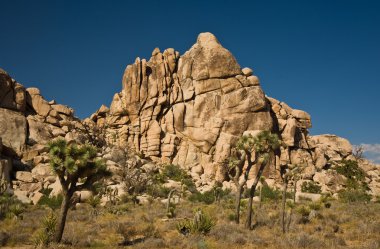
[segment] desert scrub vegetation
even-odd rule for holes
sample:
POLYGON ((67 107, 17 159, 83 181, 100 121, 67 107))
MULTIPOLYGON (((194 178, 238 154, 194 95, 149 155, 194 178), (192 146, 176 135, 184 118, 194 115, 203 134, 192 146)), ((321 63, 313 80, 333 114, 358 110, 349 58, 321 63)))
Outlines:
POLYGON ((357 161, 349 160, 343 160, 333 165, 336 172, 342 175, 346 178, 346 188, 341 190, 338 194, 341 201, 350 203, 355 202, 368 202, 371 200, 371 196, 367 192, 369 189, 367 184, 365 181, 366 174, 363 169, 359 168, 357 161))
MULTIPOLYGON (((168 219, 166 215, 166 203, 161 202, 162 198, 154 198, 151 202, 136 205, 120 202, 110 206, 100 206, 91 202, 78 204, 70 207, 61 243, 63 248, 129 248, 183 248, 313 248, 378 248, 380 237, 380 203, 368 203, 359 201, 354 204, 339 201, 326 198, 331 205, 329 209, 324 206, 325 201, 315 202, 304 200, 294 204, 294 210, 287 233, 282 234, 281 213, 281 198, 265 199, 260 206, 258 202, 254 202, 253 230, 248 230, 241 224, 236 224, 234 219, 230 220, 229 215, 234 214, 234 198, 233 194, 228 194, 218 202, 207 204, 203 202, 193 202, 184 198, 181 202, 176 204, 176 216, 168 219), (96 216, 91 213, 95 206, 98 212, 96 216), (200 209, 201 215, 196 216, 200 209)), ((52 214, 58 215, 59 210, 53 210, 46 206, 37 206, 26 205, 23 215, 23 219, 17 219, 6 217, 0 221, 0 243, 6 246, 18 248, 33 248, 37 242, 49 248, 58 247, 47 234, 52 234, 55 228, 52 214), (46 231, 45 235, 41 235, 41 231, 46 231)), ((246 208, 249 200, 242 198, 242 207, 246 208)), ((244 223, 245 215, 241 215, 244 223)))
MULTIPOLYGON (((151 178, 147 180, 143 190, 129 192, 122 198, 116 198, 112 189, 103 189, 83 203, 70 202, 60 246, 56 244, 55 236, 58 226, 62 197, 56 198, 50 197, 50 190, 44 188, 42 201, 36 206, 18 203, 22 206, 22 213, 16 211, 17 215, 4 215, 0 220, 0 246, 23 248, 45 247, 50 248, 220 248, 369 248, 379 248, 380 236, 380 203, 370 202, 356 193, 357 188, 347 188, 355 199, 355 203, 341 198, 337 200, 330 195, 323 195, 317 203, 305 198, 294 203, 294 188, 275 189, 267 185, 264 178, 260 176, 261 187, 256 191, 251 210, 251 226, 249 230, 243 225, 247 220, 251 194, 250 189, 239 196, 239 204, 241 216, 241 224, 236 224, 236 194, 226 190, 218 183, 208 191, 198 192, 188 180, 191 180, 190 176, 178 166, 169 164, 150 174, 151 178), (101 206, 100 197, 101 193, 107 196, 108 204, 101 206), (145 201, 136 201, 138 192, 146 196, 145 201), (154 193, 163 192, 151 195, 154 186, 154 193)), ((348 179, 355 179, 346 184, 359 184, 351 186, 362 186, 359 193, 365 193, 365 185, 361 174, 337 168, 348 179)), ((284 183, 295 180, 293 173, 284 183)), ((11 208, 5 213, 14 212, 11 208)), ((138 185, 143 181, 137 180, 138 185)), ((340 167, 347 167, 343 163, 340 167)))
POLYGON ((303 182, 301 186, 301 191, 307 193, 311 193, 320 194, 321 192, 321 186, 320 186, 314 182, 310 181, 311 182, 303 182))

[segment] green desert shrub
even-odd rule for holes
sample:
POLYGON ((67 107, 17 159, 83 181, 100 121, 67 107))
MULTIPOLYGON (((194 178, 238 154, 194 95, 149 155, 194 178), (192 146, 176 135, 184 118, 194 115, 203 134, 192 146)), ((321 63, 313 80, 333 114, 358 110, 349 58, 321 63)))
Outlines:
POLYGON ((100 205, 101 201, 100 197, 98 196, 93 196, 89 197, 86 201, 92 208, 96 208, 100 205))
POLYGON ((25 208, 23 204, 14 196, 12 196, 8 194, 4 194, 0 195, 0 220, 4 219, 5 218, 18 218, 25 210, 25 208))
MULTIPOLYGON (((267 185, 263 185, 262 188, 261 193, 262 197, 262 201, 266 201, 277 200, 281 199, 282 194, 280 190, 273 188, 267 185)), ((250 191, 248 190, 246 190, 244 194, 247 198, 249 196, 248 192, 250 191)), ((260 191, 256 191, 255 194, 255 196, 259 196, 260 195, 260 191)))
POLYGON ((189 201, 194 202, 202 202, 206 204, 211 204, 215 202, 218 198, 221 199, 229 195, 230 191, 231 190, 223 190, 220 188, 214 188, 214 189, 207 191, 206 191, 202 193, 197 191, 188 197, 189 201))
POLYGON ((310 207, 302 205, 303 206, 299 206, 296 210, 296 212, 300 214, 301 216, 305 217, 309 216, 309 215, 311 211, 310 207))
POLYGON ((351 160, 343 160, 339 162, 334 168, 336 171, 338 173, 344 176, 349 179, 353 179, 360 182, 364 180, 366 175, 363 169, 361 169, 358 165, 357 161, 351 160))
POLYGON ((63 198, 62 194, 58 194, 57 196, 52 196, 52 197, 45 195, 42 196, 40 200, 39 200, 37 204, 43 206, 47 206, 54 210, 60 208, 63 198))
POLYGON ((179 165, 170 164, 168 164, 164 166, 161 172, 161 174, 165 180, 169 179, 175 181, 180 181, 185 178, 189 177, 186 171, 178 166, 179 165))
POLYGON ((208 215, 204 213, 201 209, 199 209, 195 212, 193 220, 187 219, 178 223, 177 226, 177 230, 182 234, 186 235, 190 233, 191 234, 208 234, 211 230, 216 224, 216 221, 208 215))
POLYGON ((168 195, 171 190, 172 189, 163 186, 162 184, 156 183, 157 184, 153 184, 147 187, 147 193, 149 193, 152 197, 156 197, 167 198, 168 195))
POLYGON ((338 193, 339 199, 343 202, 347 203, 358 202, 368 202, 371 200, 371 196, 363 190, 361 189, 347 189, 343 190, 338 193))
POLYGON ((321 209, 322 207, 322 203, 320 202, 313 202, 308 205, 308 206, 311 210, 315 210, 317 211, 321 209))
POLYGON ((215 196, 213 192, 214 191, 207 191, 203 193, 199 192, 194 193, 188 197, 189 201, 194 202, 202 202, 206 204, 212 204, 215 200, 215 196))
POLYGON ((301 191, 305 193, 311 193, 320 194, 321 192, 321 186, 320 186, 314 182, 303 182, 301 186, 301 191))
POLYGON ((343 202, 349 203, 356 202, 369 202, 371 199, 371 195, 367 194, 368 186, 365 180, 366 174, 363 169, 359 167, 357 162, 352 160, 342 160, 336 165, 334 169, 340 174, 347 178, 346 183, 346 188, 338 192, 339 199, 343 202))

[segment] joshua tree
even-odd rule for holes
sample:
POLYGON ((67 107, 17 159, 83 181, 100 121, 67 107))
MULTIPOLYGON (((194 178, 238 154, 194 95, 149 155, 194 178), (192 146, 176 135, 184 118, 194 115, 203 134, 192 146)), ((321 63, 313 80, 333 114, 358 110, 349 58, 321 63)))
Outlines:
POLYGON ((167 213, 166 211, 168 218, 173 218, 175 215, 175 208, 174 204, 171 203, 171 200, 174 194, 178 192, 176 189, 172 189, 169 193, 168 195, 167 208, 166 206, 167 213))
MULTIPOLYGON (((283 182, 282 205, 282 218, 281 216, 282 232, 285 233, 286 231, 285 219, 286 214, 285 212, 286 200, 286 196, 288 184, 290 180, 293 180, 294 188, 294 193, 293 200, 295 204, 296 188, 298 179, 300 176, 300 174, 304 167, 303 165, 295 165, 289 164, 287 169, 285 169, 283 175, 282 174, 283 182)), ((288 227, 290 226, 291 218, 292 213, 290 213, 289 218, 288 227)))
POLYGON ((273 134, 268 131, 263 131, 255 136, 249 135, 244 135, 238 140, 235 147, 232 151, 232 156, 228 163, 226 163, 229 176, 233 181, 236 187, 237 192, 236 193, 235 213, 236 211, 235 220, 238 225, 240 221, 240 203, 243 189, 248 180, 251 169, 255 165, 259 166, 256 178, 252 186, 250 191, 249 206, 247 224, 249 228, 251 227, 252 211, 252 203, 256 187, 262 175, 264 169, 270 158, 269 158, 275 149, 279 148, 279 140, 276 134, 273 134), (244 170, 245 164, 246 165, 245 172, 244 170))
MULTIPOLYGON (((246 151, 242 150, 236 148, 232 150, 232 156, 228 162, 226 162, 227 170, 229 176, 233 181, 236 187, 235 211, 235 221, 238 225, 240 222, 240 204, 244 186, 247 182, 249 173, 248 168, 245 172, 243 178, 240 177, 243 175, 243 170, 246 160, 246 151)), ((243 140, 248 141, 252 139, 248 136, 244 136, 239 139, 237 144, 241 144, 243 140)))
POLYGON ((50 158, 50 164, 55 174, 57 175, 61 185, 63 198, 57 224, 57 227, 55 235, 55 240, 58 244, 61 241, 64 229, 71 198, 73 197, 74 192, 92 188, 95 182, 105 177, 110 175, 110 173, 102 160, 97 159, 97 151, 95 147, 87 144, 85 145, 76 145, 75 143, 69 144, 63 139, 59 139, 49 143, 48 145, 50 158))
POLYGON ((248 164, 247 168, 246 173, 250 171, 253 165, 256 165, 257 171, 254 181, 250 189, 249 194, 248 213, 246 225, 247 229, 251 229, 252 217, 253 212, 252 208, 253 204, 253 198, 255 194, 256 188, 259 182, 265 168, 271 161, 275 150, 280 146, 280 141, 277 134, 273 134, 269 131, 263 131, 254 137, 248 136, 238 142, 237 147, 245 152, 248 164), (251 159, 254 153, 254 160, 251 159))

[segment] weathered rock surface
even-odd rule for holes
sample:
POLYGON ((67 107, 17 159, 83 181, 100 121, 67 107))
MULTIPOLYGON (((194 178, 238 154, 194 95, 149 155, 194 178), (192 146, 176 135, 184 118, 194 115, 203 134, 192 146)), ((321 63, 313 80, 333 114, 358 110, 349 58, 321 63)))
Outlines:
POLYGON ((24 112, 26 107, 26 97, 25 88, 20 84, 13 80, 4 70, 0 69, 0 108, 4 108, 17 111, 24 112))
POLYGON ((183 55, 171 48, 161 53, 158 48, 154 49, 152 57, 148 60, 137 58, 134 64, 127 66, 122 79, 122 92, 115 94, 109 109, 103 106, 86 121, 95 126, 105 128, 109 142, 123 147, 129 146, 158 162, 177 164, 190 171, 197 187, 203 189, 205 185, 213 185, 215 181, 228 180, 222 165, 230 156, 232 146, 243 133, 256 133, 261 130, 270 130, 278 134, 283 142, 270 168, 265 171, 265 176, 278 182, 280 178, 280 169, 291 164, 303 165, 305 169, 303 175, 304 179, 313 180, 324 186, 323 191, 336 191, 341 185, 326 185, 323 179, 315 176, 330 167, 332 163, 345 159, 350 159, 352 152, 352 146, 346 139, 331 135, 309 136, 308 129, 312 127, 311 117, 307 112, 291 108, 285 103, 264 95, 258 79, 249 68, 241 68, 231 53, 221 45, 214 35, 207 33, 201 33, 195 44, 183 55))
POLYGON ((123 89, 121 93, 115 95, 109 111, 103 107, 91 119, 99 126, 111 127, 108 131, 110 137, 115 133, 117 143, 122 146, 127 144, 148 156, 159 161, 176 163, 191 171, 205 173, 206 177, 202 180, 205 185, 217 178, 221 180, 224 178, 222 164, 230 155, 230 144, 237 140, 246 130, 271 130, 273 125, 268 102, 259 84, 257 77, 252 75, 252 70, 246 68, 243 73, 233 56, 227 49, 223 48, 214 35, 207 33, 201 33, 198 38, 196 44, 182 56, 173 49, 168 49, 161 53, 159 49, 155 49, 149 61, 137 58, 134 64, 127 66, 123 78, 123 89))
POLYGON ((30 88, 26 89, 19 83, 10 77, 5 71, 0 69, 0 178, 8 183, 10 187, 14 189, 14 193, 23 201, 27 203, 32 202, 37 203, 42 194, 38 192, 43 188, 55 188, 56 178, 50 168, 47 155, 46 144, 53 139, 59 137, 68 137, 72 140, 83 138, 84 128, 82 122, 74 116, 74 111, 69 107, 50 101, 45 100, 42 96, 39 89, 35 88, 30 88), (72 135, 78 133, 83 136, 72 135))
POLYGON ((27 122, 25 116, 18 112, 14 111, 8 109, 0 108, 0 137, 2 138, 2 142, 4 147, 3 149, 6 154, 10 155, 15 154, 19 156, 21 155, 26 146, 27 132, 27 122))

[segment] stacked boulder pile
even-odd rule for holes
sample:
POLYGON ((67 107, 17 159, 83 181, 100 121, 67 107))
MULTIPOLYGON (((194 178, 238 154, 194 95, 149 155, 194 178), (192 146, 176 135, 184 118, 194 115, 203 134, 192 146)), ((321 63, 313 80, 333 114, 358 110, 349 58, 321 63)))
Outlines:
MULTIPOLYGON (((58 179, 52 171, 50 165, 47 145, 49 141, 59 138, 63 138, 69 142, 73 141, 80 143, 102 141, 101 134, 93 127, 89 127, 74 115, 73 109, 55 102, 45 100, 38 88, 26 88, 9 76, 5 71, 0 69, 0 180, 8 184, 8 192, 12 193, 23 202, 36 204, 43 195, 44 190, 51 189, 50 196, 59 194, 61 187, 58 179)), ((141 172, 155 169, 156 165, 131 153, 125 154, 125 148, 110 147, 104 144, 99 154, 105 161, 113 176, 106 182, 106 186, 116 191, 120 197, 125 191, 122 182, 123 169, 135 167, 141 168, 141 172)), ((87 190, 76 194, 82 201, 92 195, 87 190)))
POLYGON ((48 101, 44 99, 37 88, 26 88, 22 85, 10 77, 4 70, 0 70, 0 136, 1 140, 0 161, 0 177, 8 182, 9 187, 9 191, 13 192, 18 198, 25 202, 31 202, 36 203, 42 195, 39 191, 43 188, 49 188, 56 189, 59 185, 49 165, 46 144, 53 139, 59 137, 65 138, 69 141, 76 139, 80 139, 79 130, 82 130, 81 121, 74 117, 74 110, 64 105, 58 104, 54 101, 48 101))

